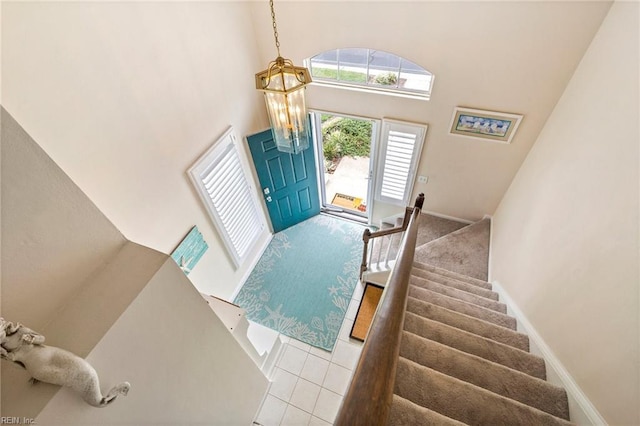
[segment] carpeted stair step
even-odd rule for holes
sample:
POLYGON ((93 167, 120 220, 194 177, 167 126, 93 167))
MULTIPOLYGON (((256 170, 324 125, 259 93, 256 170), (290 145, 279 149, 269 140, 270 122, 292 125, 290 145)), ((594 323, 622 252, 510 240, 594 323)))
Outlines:
MULTIPOLYGON (((416 248, 467 226, 468 224, 431 215, 426 213, 421 213, 416 242, 416 248)), ((393 234, 394 235, 379 238, 372 244, 376 245, 372 257, 372 263, 377 263, 379 260, 379 252, 383 258, 389 248, 389 259, 395 259, 397 255, 400 243, 403 233, 393 234)), ((403 216, 398 217, 391 217, 381 220, 380 229, 387 229, 401 226, 403 222, 403 216)))
POLYGON ((525 351, 458 329, 454 327, 416 315, 410 312, 405 312, 404 330, 420 336, 452 347, 461 351, 469 353, 544 380, 546 379, 546 372, 544 360, 525 351))
POLYGON ((421 213, 416 243, 416 247, 419 247, 429 242, 443 237, 462 228, 469 226, 469 224, 436 216, 426 213, 421 213))
POLYGON ((497 341, 525 351, 529 351, 529 341, 528 336, 519 332, 448 309, 434 304, 410 297, 407 299, 407 311, 423 317, 431 319, 471 333, 497 341))
POLYGON ((442 373, 409 360, 400 356, 397 367, 394 393, 399 396, 419 405, 446 416, 470 425, 542 425, 547 426, 570 425, 570 422, 527 405, 442 373))
POLYGON ((388 426, 428 425, 458 426, 462 426, 465 424, 456 420, 449 418, 412 402, 397 395, 393 395, 393 398, 389 417, 388 426))
POLYGON ((446 277, 451 278, 471 284, 475 285, 491 290, 492 288, 491 284, 483 280, 462 274, 418 261, 413 262, 413 268, 418 268, 426 271, 434 273, 438 275, 446 277))
POLYGON ((400 349, 400 356, 440 372, 541 410, 558 417, 569 419, 568 401, 565 390, 547 382, 477 356, 464 352, 406 331, 403 334, 400 349))
POLYGON ((507 313, 507 308, 505 304, 471 293, 426 279, 411 275, 410 279, 410 283, 416 286, 430 290, 450 297, 470 303, 505 314, 507 313))
POLYGON ((488 276, 488 261, 491 223, 489 219, 484 219, 446 235, 438 239, 416 247, 415 251, 414 260, 443 268, 486 281, 488 276))
POLYGON ((515 330, 517 326, 515 318, 509 316, 505 314, 498 312, 435 292, 413 285, 409 285, 409 296, 431 303, 471 316, 508 328, 515 330))
POLYGON ((490 299, 498 301, 499 297, 498 293, 490 290, 491 286, 490 283, 488 288, 482 287, 452 278, 415 267, 412 270, 412 275, 430 280, 438 283, 443 284, 490 299))

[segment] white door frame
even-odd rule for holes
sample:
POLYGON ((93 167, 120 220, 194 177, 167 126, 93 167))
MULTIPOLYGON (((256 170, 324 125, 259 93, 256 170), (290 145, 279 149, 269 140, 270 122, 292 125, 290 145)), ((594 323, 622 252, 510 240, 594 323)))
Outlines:
MULTIPOLYGON (((372 121, 372 129, 370 145, 368 179, 369 181, 367 189, 367 204, 366 219, 368 224, 372 223, 375 187, 377 175, 376 170, 380 132, 382 120, 370 117, 356 115, 331 111, 310 109, 309 111, 312 115, 313 141, 317 156, 317 171, 319 191, 323 208, 326 201, 326 194, 324 182, 324 163, 319 163, 324 160, 324 156, 319 138, 320 118, 320 114, 327 114, 359 120, 372 121)), ((351 216, 361 216, 356 213, 344 212, 351 216)))

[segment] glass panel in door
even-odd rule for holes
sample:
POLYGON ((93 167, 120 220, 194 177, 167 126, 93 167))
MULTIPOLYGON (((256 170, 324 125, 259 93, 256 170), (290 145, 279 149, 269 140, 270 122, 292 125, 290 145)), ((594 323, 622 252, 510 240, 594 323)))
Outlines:
POLYGON ((372 171, 371 164, 372 142, 376 124, 373 120, 327 113, 316 113, 314 115, 315 132, 319 154, 320 170, 320 182, 323 211, 331 213, 342 213, 355 216, 365 220, 369 218, 370 208, 367 203, 371 198, 371 181, 372 171))

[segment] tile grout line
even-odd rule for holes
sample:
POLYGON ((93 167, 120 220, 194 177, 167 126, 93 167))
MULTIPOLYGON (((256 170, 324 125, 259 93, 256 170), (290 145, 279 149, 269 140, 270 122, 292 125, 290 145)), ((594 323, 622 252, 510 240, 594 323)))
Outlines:
MULTIPOLYGON (((290 406, 309 416, 309 424, 316 419, 329 424, 333 423, 318 415, 314 414, 319 407, 320 397, 324 390, 337 399, 342 400, 345 396, 325 386, 328 375, 332 365, 348 372, 348 382, 351 381, 355 367, 350 359, 354 354, 362 350, 362 342, 353 342, 345 335, 340 332, 332 351, 325 351, 329 354, 312 353, 314 347, 308 344, 287 336, 285 343, 286 347, 279 356, 275 366, 283 372, 295 376, 291 393, 287 401, 271 393, 275 381, 270 383, 267 394, 284 404, 284 409, 277 425, 282 425, 290 406), (318 387, 318 392, 313 401, 313 406, 310 411, 291 403, 298 385, 301 379, 313 385, 318 387), (310 359, 311 354, 320 361, 326 361, 327 365, 319 384, 302 376, 302 372, 310 359), (280 366, 289 347, 300 351, 305 354, 301 361, 300 373, 296 374, 280 366), (336 359, 336 350, 341 342, 341 347, 350 349, 343 349, 336 359), (356 352, 352 352, 352 348, 356 348, 356 352), (341 362, 334 362, 335 359, 341 362)), ((343 321, 342 328, 355 320, 355 314, 348 316, 349 310, 348 308, 343 321)), ((359 304, 359 299, 355 296, 357 292, 355 290, 350 302, 359 304)), ((359 358, 359 352, 355 357, 359 358)), ((359 281, 357 285, 362 285, 359 281)))

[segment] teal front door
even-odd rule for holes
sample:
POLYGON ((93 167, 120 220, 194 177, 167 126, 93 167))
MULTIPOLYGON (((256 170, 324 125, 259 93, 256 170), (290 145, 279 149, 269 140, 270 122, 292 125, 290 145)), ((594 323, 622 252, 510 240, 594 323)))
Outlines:
POLYGON ((278 232, 320 213, 320 203, 316 175, 314 149, 311 147, 295 155, 278 151, 272 136, 271 129, 247 137, 248 142, 254 164, 261 186, 262 193, 267 207, 274 232, 278 232))

